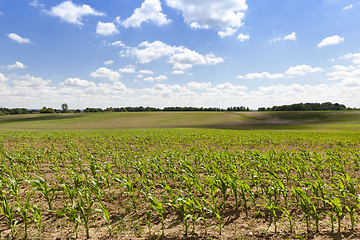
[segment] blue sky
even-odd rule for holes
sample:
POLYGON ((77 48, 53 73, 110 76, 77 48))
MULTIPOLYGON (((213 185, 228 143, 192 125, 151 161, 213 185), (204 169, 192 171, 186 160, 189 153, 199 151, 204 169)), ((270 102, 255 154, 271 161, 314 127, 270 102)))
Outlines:
POLYGON ((0 105, 4 107, 40 108, 44 106, 60 108, 62 103, 67 103, 71 109, 93 107, 152 106, 156 107, 179 106, 213 107, 244 106, 254 108, 303 102, 338 102, 350 107, 360 107, 360 1, 346 0, 325 0, 321 1, 301 0, 257 1, 235 0, 80 0, 67 1, 21 0, 0 0, 0 105))

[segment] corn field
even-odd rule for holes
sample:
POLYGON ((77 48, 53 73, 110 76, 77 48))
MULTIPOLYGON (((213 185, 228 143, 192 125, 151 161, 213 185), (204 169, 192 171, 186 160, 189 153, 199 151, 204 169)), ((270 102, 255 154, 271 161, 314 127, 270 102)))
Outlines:
POLYGON ((143 239, 184 239, 192 237, 196 239, 305 239, 320 235, 325 239, 342 234, 346 237, 359 237, 360 193, 359 178, 360 162, 360 134, 346 133, 335 133, 256 131, 201 130, 180 129, 159 129, 153 130, 52 131, 0 132, 0 239, 143 239))

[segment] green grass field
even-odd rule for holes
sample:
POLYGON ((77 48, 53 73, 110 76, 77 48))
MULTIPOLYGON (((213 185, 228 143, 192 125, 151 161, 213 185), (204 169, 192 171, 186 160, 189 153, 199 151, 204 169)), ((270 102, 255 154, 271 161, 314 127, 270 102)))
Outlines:
POLYGON ((360 111, 319 111, 317 112, 137 112, 115 113, 90 113, 74 114, 22 115, 0 116, 0 131, 11 130, 73 130, 96 129, 120 129, 143 128, 200 128, 223 129, 256 130, 305 130, 328 131, 360 131, 360 111))

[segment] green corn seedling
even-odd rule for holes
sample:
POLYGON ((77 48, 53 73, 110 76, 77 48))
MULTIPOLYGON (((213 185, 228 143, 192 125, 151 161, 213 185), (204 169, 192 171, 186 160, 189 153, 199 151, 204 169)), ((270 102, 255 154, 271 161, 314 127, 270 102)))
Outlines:
POLYGON ((35 204, 31 210, 32 218, 35 223, 36 226, 38 230, 38 239, 41 239, 42 225, 42 214, 41 210, 38 205, 35 204))
POLYGON ((29 180, 29 181, 33 188, 41 193, 44 197, 47 202, 50 211, 51 209, 52 211, 52 203, 56 195, 55 193, 58 191, 60 191, 60 189, 49 185, 42 177, 38 177, 38 180, 29 180))
POLYGON ((30 219, 29 214, 31 210, 31 206, 29 202, 30 200, 31 193, 29 190, 29 193, 27 195, 25 204, 22 204, 18 202, 16 202, 17 208, 17 210, 21 215, 23 219, 24 227, 24 239, 27 239, 27 230, 29 225, 30 219))
POLYGON ((2 201, 1 202, 1 206, 0 210, 2 215, 6 218, 6 222, 8 226, 11 230, 11 235, 13 239, 15 235, 15 231, 18 221, 13 218, 15 218, 12 207, 8 202, 7 198, 4 196, 2 201))

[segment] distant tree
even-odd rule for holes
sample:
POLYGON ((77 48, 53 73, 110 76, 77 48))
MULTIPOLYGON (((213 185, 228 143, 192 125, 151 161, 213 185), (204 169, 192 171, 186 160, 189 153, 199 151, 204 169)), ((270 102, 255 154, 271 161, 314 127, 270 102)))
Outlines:
POLYGON ((67 104, 65 103, 64 102, 61 106, 63 114, 64 113, 65 113, 69 112, 69 109, 67 104))
POLYGON ((40 111, 41 114, 46 113, 55 113, 54 109, 50 108, 46 108, 45 105, 40 111))

